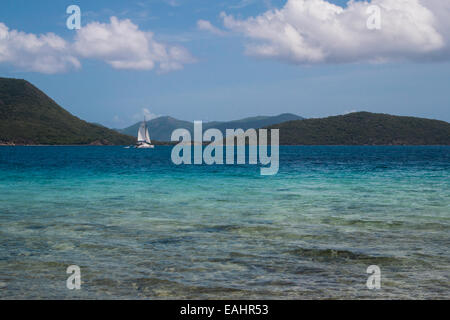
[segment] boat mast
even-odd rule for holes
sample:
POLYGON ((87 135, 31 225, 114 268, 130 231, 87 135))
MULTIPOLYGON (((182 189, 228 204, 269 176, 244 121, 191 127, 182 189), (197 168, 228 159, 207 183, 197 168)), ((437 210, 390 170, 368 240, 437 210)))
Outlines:
POLYGON ((148 132, 148 128, 146 118, 144 115, 145 130, 147 130, 145 132, 147 133, 148 132))

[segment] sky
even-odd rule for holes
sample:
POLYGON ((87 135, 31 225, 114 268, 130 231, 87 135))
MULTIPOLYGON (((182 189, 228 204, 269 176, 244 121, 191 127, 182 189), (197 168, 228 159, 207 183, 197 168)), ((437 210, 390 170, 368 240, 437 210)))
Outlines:
POLYGON ((123 128, 143 119, 166 115, 185 120, 230 120, 259 115, 274 115, 287 112, 310 118, 364 111, 423 117, 450 121, 450 2, 439 0, 396 0, 348 1, 328 0, 119 0, 39 0, 2 0, 0 4, 0 76, 25 79, 37 86, 63 107, 80 118, 115 128, 123 128), (81 30, 68 30, 66 23, 70 15, 65 12, 70 5, 77 5, 81 10, 81 30))

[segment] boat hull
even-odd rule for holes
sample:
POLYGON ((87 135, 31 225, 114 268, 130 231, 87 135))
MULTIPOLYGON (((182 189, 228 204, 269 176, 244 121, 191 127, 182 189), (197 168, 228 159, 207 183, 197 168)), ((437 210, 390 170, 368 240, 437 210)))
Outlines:
POLYGON ((154 145, 146 144, 143 144, 135 146, 136 149, 154 149, 155 147, 154 145))

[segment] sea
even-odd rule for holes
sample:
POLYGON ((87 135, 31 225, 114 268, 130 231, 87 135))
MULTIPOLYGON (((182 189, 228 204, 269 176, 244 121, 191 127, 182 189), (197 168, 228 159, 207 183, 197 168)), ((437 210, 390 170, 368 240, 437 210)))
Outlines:
POLYGON ((261 176, 259 165, 174 165, 171 160, 171 146, 160 146, 153 150, 98 147, 0 147, 0 299, 329 299, 450 299, 450 146, 280 146, 280 169, 277 175, 261 176), (79 266, 81 280, 79 290, 68 287, 72 274, 67 272, 69 266, 79 266))

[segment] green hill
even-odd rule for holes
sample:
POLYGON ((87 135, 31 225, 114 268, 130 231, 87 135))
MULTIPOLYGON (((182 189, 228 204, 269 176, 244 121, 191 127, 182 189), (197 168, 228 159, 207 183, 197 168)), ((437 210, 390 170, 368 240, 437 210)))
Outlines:
MULTIPOLYGON (((226 129, 241 129, 246 130, 250 128, 259 128, 292 120, 299 120, 303 118, 293 114, 282 114, 277 116, 263 116, 247 118, 239 120, 224 122, 203 122, 203 129, 206 130, 212 128, 220 129, 225 136, 226 129)), ((150 132, 150 136, 154 139, 161 141, 170 141, 172 132, 177 129, 182 128, 189 130, 193 135, 193 122, 179 120, 174 118, 165 116, 154 119, 147 122, 150 132)), ((125 129, 118 130, 118 132, 134 136, 137 136, 138 129, 141 123, 137 123, 125 129)))
POLYGON ((53 145, 83 145, 87 144, 108 145, 124 145, 134 143, 135 138, 122 134, 99 125, 92 124, 79 119, 62 108, 54 101, 36 87, 24 80, 0 78, 0 144, 30 144, 53 145))
MULTIPOLYGON (((191 122, 179 120, 168 116, 164 116, 152 120, 146 121, 149 128, 149 133, 152 140, 165 141, 170 141, 171 135, 174 130, 182 128, 189 130, 192 134, 193 130, 193 123, 191 122)), ((137 137, 138 130, 142 122, 140 122, 124 129, 117 129, 118 132, 132 136, 137 137)))
POLYGON ((386 114, 377 114, 366 112, 358 112, 345 115, 316 119, 310 119, 299 121, 291 121, 276 125, 270 126, 271 129, 280 129, 280 144, 283 145, 450 145, 450 124, 444 121, 433 120, 420 118, 388 115, 386 114))
POLYGON ((253 128, 256 129, 262 128, 268 126, 274 125, 289 121, 300 120, 305 119, 301 117, 293 114, 287 113, 274 116, 260 116, 225 122, 208 122, 203 125, 205 130, 212 128, 219 129, 225 135, 226 129, 241 129, 245 130, 253 128))

